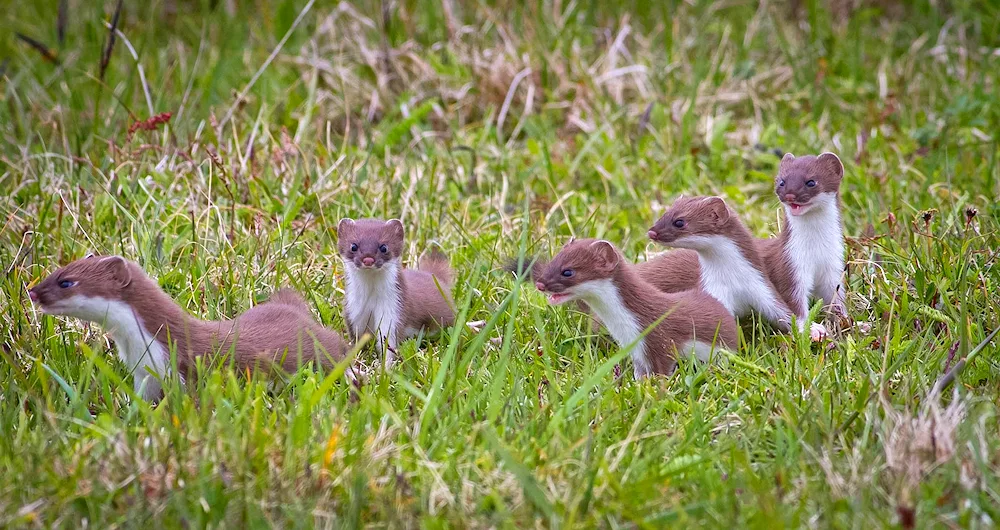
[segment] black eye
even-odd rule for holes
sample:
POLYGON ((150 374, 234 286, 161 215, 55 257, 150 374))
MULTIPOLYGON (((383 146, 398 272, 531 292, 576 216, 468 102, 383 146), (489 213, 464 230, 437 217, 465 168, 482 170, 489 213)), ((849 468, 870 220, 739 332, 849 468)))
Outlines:
POLYGON ((809 180, 806 182, 806 186, 811 188, 816 186, 816 181, 814 180, 809 180))
POLYGON ((783 179, 781 179, 778 184, 779 187, 784 187, 785 185, 785 180, 783 179))
POLYGON ((379 251, 384 254, 388 253, 388 249, 386 245, 385 244, 381 244, 379 248, 379 251))
POLYGON ((69 288, 75 285, 77 283, 76 282, 68 280, 63 280, 59 282, 60 289, 61 288, 69 288))
POLYGON ((352 243, 350 249, 352 252, 356 252, 358 250, 358 246, 356 243, 352 243))
POLYGON ((563 277, 567 277, 567 278, 571 277, 576 273, 571 269, 564 269, 561 273, 563 277))
POLYGON ((686 221, 682 219, 677 219, 671 224, 677 228, 684 228, 686 225, 686 221))

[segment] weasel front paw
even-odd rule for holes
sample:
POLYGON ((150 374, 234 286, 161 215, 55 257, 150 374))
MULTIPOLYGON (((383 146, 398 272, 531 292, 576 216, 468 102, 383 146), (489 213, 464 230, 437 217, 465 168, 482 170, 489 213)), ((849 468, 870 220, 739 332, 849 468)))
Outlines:
POLYGON ((819 323, 813 322, 810 326, 810 337, 813 342, 819 342, 828 339, 828 332, 825 326, 819 323))

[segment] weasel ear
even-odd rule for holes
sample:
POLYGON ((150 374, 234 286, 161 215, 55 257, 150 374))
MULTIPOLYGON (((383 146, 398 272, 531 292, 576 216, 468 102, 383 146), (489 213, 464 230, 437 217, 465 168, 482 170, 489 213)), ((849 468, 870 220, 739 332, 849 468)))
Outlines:
POLYGON ((387 225, 390 229, 391 233, 401 239, 404 237, 404 228, 402 222, 398 219, 390 219, 387 223, 387 225))
POLYGON ((96 255, 92 252, 88 252, 85 256, 84 259, 89 259, 94 257, 96 255))
POLYGON ((831 152, 825 152, 818 156, 816 160, 822 167, 826 169, 838 179, 843 179, 844 169, 843 164, 837 155, 831 152))
POLYGON ((104 266, 114 280, 118 283, 120 287, 127 287, 131 282, 131 273, 128 262, 122 256, 111 256, 100 259, 99 263, 100 265, 104 266))
POLYGON ((613 244, 605 240, 598 240, 591 243, 590 248, 595 252, 598 266, 605 270, 612 271, 618 267, 620 260, 620 256, 613 244))
POLYGON ((716 226, 721 226, 727 223, 730 218, 730 211, 724 200, 721 197, 713 196, 708 198, 712 218, 716 226))
POLYGON ((338 236, 344 231, 354 225, 354 220, 350 218, 345 217, 340 220, 337 228, 338 236))
POLYGON ((789 152, 784 155, 781 160, 779 164, 779 173, 783 172, 783 169, 795 159, 795 156, 789 152))

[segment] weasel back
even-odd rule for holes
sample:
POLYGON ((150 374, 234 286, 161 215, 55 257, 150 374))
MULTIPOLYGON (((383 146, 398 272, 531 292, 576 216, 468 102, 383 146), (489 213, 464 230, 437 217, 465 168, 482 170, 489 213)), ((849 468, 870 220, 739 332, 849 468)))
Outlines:
POLYGON ((686 249, 679 249, 660 254, 645 262, 641 262, 631 265, 634 272, 644 281, 664 293, 673 293, 698 288, 701 275, 699 258, 697 251, 686 249))

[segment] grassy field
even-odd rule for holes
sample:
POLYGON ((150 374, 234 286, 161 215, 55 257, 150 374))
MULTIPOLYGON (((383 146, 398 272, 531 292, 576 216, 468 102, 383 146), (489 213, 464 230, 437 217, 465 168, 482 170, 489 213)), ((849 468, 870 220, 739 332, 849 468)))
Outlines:
POLYGON ((1000 518, 1000 364, 995 343, 983 346, 940 400, 927 398, 933 383, 1000 326, 1000 138, 1000 9, 992 2, 830 2, 701 2, 544 2, 537 4, 409 0, 381 3, 188 1, 128 2, 116 18, 114 2, 55 2, 10 2, 0 15, 0 246, 2 321, 0 389, 0 526, 17 527, 608 527, 992 527, 1000 518), (572 236, 608 237, 637 261, 659 251, 644 235, 665 204, 680 194, 723 194, 758 236, 777 232, 781 211, 771 188, 780 152, 816 153, 839 152, 847 169, 841 196, 848 243, 848 305, 853 322, 826 345, 774 334, 747 320, 740 356, 716 367, 684 362, 675 377, 633 382, 629 359, 604 336, 592 336, 584 314, 558 307, 502 269, 511 255, 549 255, 572 236), (302 290, 323 323, 342 331, 343 268, 336 255, 336 223, 342 216, 400 217, 407 227, 409 263, 433 241, 449 254, 460 276, 455 292, 461 324, 429 340, 406 342, 398 369, 374 376, 355 399, 340 380, 305 371, 275 382, 217 369, 187 388, 168 380, 166 399, 155 408, 134 397, 128 372, 102 330, 34 311, 26 289, 54 269, 90 251, 122 254, 139 262, 190 312, 206 319, 233 316, 285 284, 302 290), (118 25, 108 54, 108 26, 118 25))

